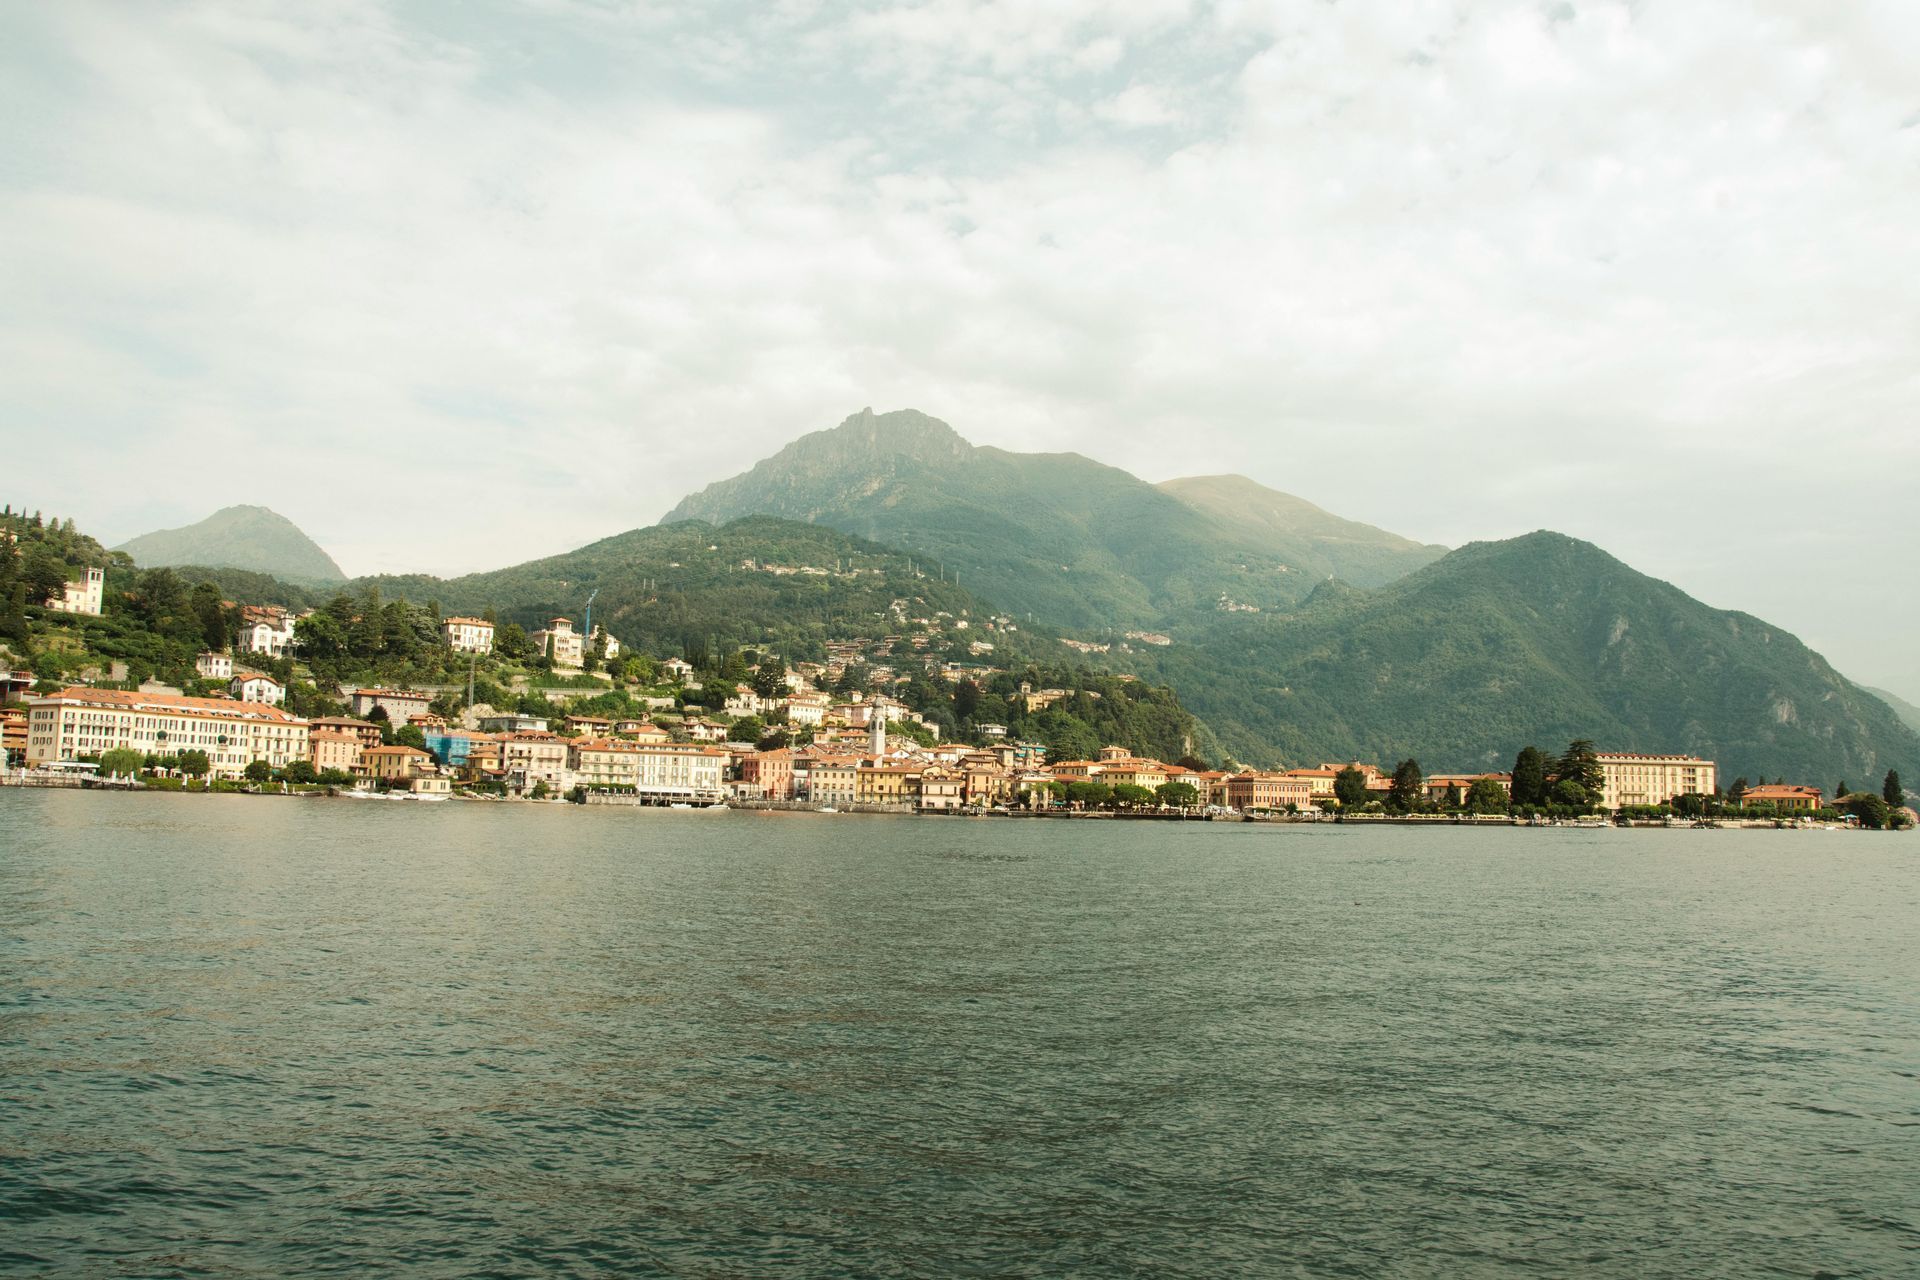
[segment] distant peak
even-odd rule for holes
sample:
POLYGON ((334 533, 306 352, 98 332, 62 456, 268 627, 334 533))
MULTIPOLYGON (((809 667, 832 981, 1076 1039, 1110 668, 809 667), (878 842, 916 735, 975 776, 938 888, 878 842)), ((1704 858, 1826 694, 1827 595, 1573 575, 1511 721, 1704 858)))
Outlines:
POLYGON ((945 422, 914 409, 900 409, 878 414, 869 406, 850 416, 833 430, 817 433, 818 437, 841 442, 854 441, 875 453, 895 453, 925 458, 960 459, 971 453, 973 446, 945 422))

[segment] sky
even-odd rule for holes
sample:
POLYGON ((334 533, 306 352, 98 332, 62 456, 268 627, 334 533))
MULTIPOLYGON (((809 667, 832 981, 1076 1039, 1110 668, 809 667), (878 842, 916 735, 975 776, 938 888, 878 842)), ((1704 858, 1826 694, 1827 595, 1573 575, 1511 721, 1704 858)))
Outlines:
POLYGON ((1407 536, 1451 545, 1550 527, 1585 538, 1716 606, 1745 609, 1794 630, 1856 679, 1920 700, 1920 601, 1906 572, 1920 539, 1920 75, 1920 5, 1907 0, 1328 3, 1323 0, 978 0, 933 4, 497 2, 62 3, 0 7, 0 433, 10 502, 71 516, 110 543, 249 501, 292 517, 353 573, 495 568, 654 521, 681 497, 863 407, 922 409, 981 445, 1083 453, 1152 479, 1233 471, 1407 536))

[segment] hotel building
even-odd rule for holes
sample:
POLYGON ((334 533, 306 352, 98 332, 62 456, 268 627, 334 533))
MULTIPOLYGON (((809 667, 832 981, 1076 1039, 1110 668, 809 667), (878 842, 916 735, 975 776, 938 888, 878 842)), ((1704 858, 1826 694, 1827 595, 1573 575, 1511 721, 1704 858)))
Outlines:
POLYGON ((1653 806, 1665 804, 1680 794, 1711 795, 1716 791, 1716 763, 1695 756, 1603 753, 1596 757, 1603 773, 1602 805, 1611 811, 1628 806, 1653 806))
POLYGON ((56 694, 29 701, 27 760, 35 766, 74 760, 121 748, 163 756, 194 750, 206 752, 213 777, 239 778, 250 763, 260 759, 276 769, 309 756, 309 723, 270 705, 230 700, 71 687, 56 694))

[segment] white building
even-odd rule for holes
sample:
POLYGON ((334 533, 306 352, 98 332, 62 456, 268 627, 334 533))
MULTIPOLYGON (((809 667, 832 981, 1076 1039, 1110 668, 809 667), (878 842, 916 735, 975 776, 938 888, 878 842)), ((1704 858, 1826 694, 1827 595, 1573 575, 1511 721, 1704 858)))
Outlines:
POLYGON ((60 612, 98 616, 103 613, 104 587, 104 569, 89 566, 82 571, 82 575, 78 580, 66 582, 61 595, 48 600, 47 607, 60 612))
POLYGON ((671 799, 712 802, 725 798, 724 777, 730 754, 724 749, 686 744, 636 745, 633 749, 637 758, 637 790, 639 794, 671 799))
POLYGON ((603 659, 610 662, 618 658, 622 650, 620 642, 602 626, 595 626, 588 647, 590 652, 593 644, 598 643, 604 643, 603 659))
POLYGON ((233 676, 229 684, 229 691, 232 697, 239 700, 273 706, 282 705, 285 700, 285 687, 272 677, 260 673, 246 672, 233 676))
POLYGON ((198 655, 196 659, 196 671, 204 680, 230 680, 234 674, 232 657, 227 654, 208 651, 198 655))
POLYGON ((549 655, 556 669, 581 670, 584 666, 584 637, 573 629, 570 618, 556 617, 549 620, 547 627, 534 632, 530 637, 539 651, 549 655))
POLYGON ((265 654, 276 658, 286 656, 293 644, 295 620, 286 610, 270 606, 249 606, 242 609, 242 626, 239 639, 239 651, 247 653, 265 654))
POLYGON ((453 651, 485 655, 490 653, 493 646, 494 624, 481 619, 466 617, 450 617, 443 620, 441 626, 444 641, 453 651))
POLYGON ((660 664, 661 669, 671 679, 684 681, 692 675, 694 667, 682 659, 675 657, 666 660, 660 664))
POLYGON ((239 778, 251 762, 261 759, 276 769, 309 756, 309 723, 272 706, 239 701, 70 687, 59 693, 30 701, 27 759, 34 767, 87 757, 122 748, 163 756, 198 750, 207 754, 214 777, 239 778))

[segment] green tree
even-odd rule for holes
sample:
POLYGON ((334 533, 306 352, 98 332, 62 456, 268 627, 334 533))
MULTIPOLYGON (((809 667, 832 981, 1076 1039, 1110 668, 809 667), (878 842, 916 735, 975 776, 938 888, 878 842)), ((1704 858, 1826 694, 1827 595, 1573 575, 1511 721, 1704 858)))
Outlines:
POLYGON ((1889 822, 1890 808, 1881 797, 1867 792, 1860 792, 1848 796, 1840 805, 1841 810, 1855 817, 1863 829, 1876 830, 1885 828, 1889 822))
POLYGON ((1905 795, 1899 774, 1891 768, 1884 777, 1882 792, 1882 799, 1889 807, 1897 808, 1905 805, 1905 795))
POLYGON ((296 785, 312 784, 318 776, 314 765, 309 760, 295 760, 287 765, 283 772, 285 780, 296 785))
POLYGON ((1730 803, 1736 806, 1742 805, 1749 786, 1746 776, 1737 776, 1728 789, 1727 796, 1730 803))
POLYGON ((1065 799, 1071 804, 1076 804, 1088 809, 1101 807, 1111 802, 1114 790, 1106 784, 1089 779, 1073 780, 1067 784, 1065 799))
POLYGON ((1850 793, 1850 789, 1848 783, 1842 778, 1838 783, 1833 796, 1837 799, 1850 793))
POLYGON ((1587 809, 1595 803, 1595 797, 1582 784, 1572 778, 1560 778, 1555 782, 1549 795, 1553 803, 1579 809, 1587 809))
POLYGON ((182 752, 176 757, 175 766, 183 773, 192 778, 203 778, 210 772, 211 764, 208 754, 203 750, 194 749, 182 752))
POLYGON ((145 758, 141 752, 126 748, 115 748, 105 751, 101 756, 99 762, 99 771, 113 777, 130 777, 140 772, 145 758))
POLYGON ((756 742, 767 735, 767 725, 760 717, 748 715, 737 718, 731 724, 728 735, 731 740, 743 742, 756 742))
POLYGON ((1510 803, 1508 793, 1495 779, 1483 777, 1475 780, 1465 796, 1465 806, 1469 812, 1477 814, 1492 814, 1506 812, 1510 803))
POLYGON ((393 730, 392 741, 394 745, 413 747, 417 749, 425 750, 424 731, 418 726, 410 723, 393 730))
POLYGON ((1200 794, 1197 788, 1189 783, 1174 781, 1163 784, 1158 788, 1155 797, 1160 805, 1173 808, 1196 808, 1200 802, 1200 794))
POLYGON ((762 660, 757 670, 753 672, 749 683, 756 695, 764 699, 783 698, 787 692, 786 678, 787 670, 783 661, 777 657, 769 655, 762 660))
POLYGON ((1152 802, 1154 798, 1154 792, 1143 786, 1132 783, 1117 783, 1112 786, 1112 801, 1119 806, 1129 808, 1136 808, 1144 806, 1152 802))
POLYGON ((255 783, 264 783, 270 781, 272 776, 272 767, 264 760, 253 760, 246 766, 243 775, 247 781, 255 783))
POLYGON ((1417 808, 1420 801, 1424 775, 1417 760, 1410 758, 1400 762, 1395 769, 1388 799, 1389 808, 1401 813, 1408 813, 1417 808))
POLYGON ((1515 806, 1536 806, 1545 802, 1547 789, 1547 762, 1544 752, 1529 744, 1518 753, 1513 768, 1511 786, 1511 800, 1515 806))
POLYGON ((1578 739, 1573 741, 1555 763, 1553 773, 1558 781, 1571 781, 1579 785, 1588 797, 1587 803, 1593 803, 1603 794, 1605 785, 1604 771, 1599 762, 1596 748, 1590 740, 1578 739))
POLYGON ((199 621, 201 630, 200 639, 208 651, 223 651, 228 646, 233 628, 231 619, 221 598, 219 588, 210 582, 200 582, 191 593, 192 608, 199 621))
POLYGON ((1342 809, 1353 809, 1364 805, 1369 797, 1365 773, 1349 764, 1337 773, 1334 780, 1335 798, 1342 809))
POLYGON ((494 652, 503 659, 517 663, 525 663, 535 656, 535 647, 523 627, 516 623, 508 622, 495 631, 494 652))

